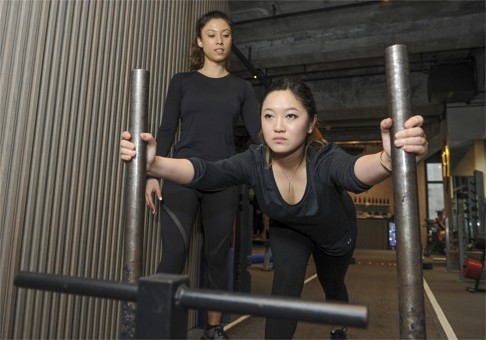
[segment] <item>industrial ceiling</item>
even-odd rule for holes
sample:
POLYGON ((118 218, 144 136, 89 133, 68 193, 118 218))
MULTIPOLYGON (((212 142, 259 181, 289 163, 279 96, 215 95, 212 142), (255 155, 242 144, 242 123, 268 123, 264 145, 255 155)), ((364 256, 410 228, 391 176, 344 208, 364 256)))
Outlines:
POLYGON ((409 63, 412 111, 426 116, 428 134, 438 133, 448 105, 479 105, 484 107, 485 81, 485 1, 270 1, 229 1, 230 15, 234 22, 233 42, 234 48, 231 64, 231 72, 253 82, 257 93, 262 93, 267 83, 286 75, 298 76, 305 80, 314 91, 325 136, 331 140, 339 142, 367 142, 379 140, 379 121, 388 115, 385 67, 385 49, 398 43, 407 46, 409 63))

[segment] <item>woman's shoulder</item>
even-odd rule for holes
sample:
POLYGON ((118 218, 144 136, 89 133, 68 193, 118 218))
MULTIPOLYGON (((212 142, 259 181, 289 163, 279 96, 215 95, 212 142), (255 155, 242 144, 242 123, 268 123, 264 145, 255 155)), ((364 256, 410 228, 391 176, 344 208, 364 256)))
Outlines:
POLYGON ((253 163, 262 164, 264 163, 266 151, 266 146, 263 144, 250 144, 247 149, 240 154, 245 154, 246 158, 253 163))
POLYGON ((196 75, 196 71, 192 71, 188 72, 179 72, 173 75, 172 80, 172 81, 177 80, 182 80, 193 77, 196 75))
POLYGON ((265 144, 261 143, 259 144, 251 144, 248 146, 248 150, 252 153, 255 154, 264 155, 266 151, 267 146, 265 144))
POLYGON ((170 86, 173 87, 181 87, 183 83, 186 83, 189 78, 189 82, 191 77, 193 73, 193 72, 180 72, 173 75, 170 81, 170 86))
POLYGON ((252 84, 247 80, 235 75, 230 73, 224 79, 228 81, 246 88, 252 88, 252 84))
POLYGON ((341 149, 340 148, 337 144, 336 144, 332 142, 325 142, 327 143, 320 144, 314 143, 316 144, 311 145, 308 150, 308 154, 310 159, 318 159, 323 157, 328 156, 341 149))
POLYGON ((234 81, 243 84, 247 84, 251 85, 251 83, 247 80, 231 73, 230 72, 226 78, 232 81, 234 81))
POLYGON ((309 148, 308 155, 309 162, 317 169, 324 164, 329 164, 325 166, 327 167, 331 163, 339 164, 343 164, 349 161, 353 161, 353 159, 357 157, 350 154, 337 144, 332 142, 324 145, 316 146, 312 146, 309 148))

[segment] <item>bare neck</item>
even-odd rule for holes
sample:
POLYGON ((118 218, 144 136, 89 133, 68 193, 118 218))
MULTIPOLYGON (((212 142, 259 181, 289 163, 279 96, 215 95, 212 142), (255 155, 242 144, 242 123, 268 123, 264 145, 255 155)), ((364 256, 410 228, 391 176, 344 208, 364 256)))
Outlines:
POLYGON ((206 60, 203 67, 197 71, 204 75, 211 78, 221 78, 229 74, 228 70, 225 67, 223 63, 213 63, 209 62, 206 60))

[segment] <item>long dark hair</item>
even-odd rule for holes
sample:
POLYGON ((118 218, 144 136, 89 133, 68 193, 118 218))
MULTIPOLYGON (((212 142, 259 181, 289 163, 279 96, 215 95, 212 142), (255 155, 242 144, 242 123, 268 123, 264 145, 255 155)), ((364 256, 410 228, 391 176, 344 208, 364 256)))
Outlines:
MULTIPOLYGON (((285 78, 280 78, 273 82, 267 89, 262 98, 262 104, 271 92, 278 91, 290 90, 299 102, 303 105, 307 112, 308 116, 308 123, 312 122, 315 116, 318 116, 317 108, 313 94, 311 90, 307 84, 299 78, 293 77, 283 77, 285 78)), ((318 120, 312 132, 312 133, 307 134, 305 144, 304 156, 306 159, 308 149, 311 145, 320 146, 326 145, 327 141, 323 137, 319 128, 319 122, 318 120)), ((266 158, 268 166, 271 164, 272 154, 273 154, 271 150, 267 148, 267 153, 266 158)), ((263 141, 263 136, 260 136, 263 141)))
MULTIPOLYGON (((196 36, 192 43, 190 59, 190 70, 195 71, 201 69, 204 65, 204 53, 202 48, 198 46, 197 39, 202 37, 202 30, 209 21, 213 19, 224 19, 229 26, 231 30, 233 28, 233 24, 231 20, 228 15, 220 11, 210 11, 205 14, 200 18, 198 20, 196 24, 196 36)), ((228 71, 229 67, 229 62, 230 58, 228 57, 225 61, 225 67, 228 71)))

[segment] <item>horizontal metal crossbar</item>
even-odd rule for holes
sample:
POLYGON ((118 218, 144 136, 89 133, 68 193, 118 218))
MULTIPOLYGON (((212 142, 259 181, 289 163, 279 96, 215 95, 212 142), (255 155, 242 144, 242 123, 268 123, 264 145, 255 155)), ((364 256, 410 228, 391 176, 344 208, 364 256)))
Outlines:
POLYGON ((140 285, 150 283, 156 291, 166 290, 176 292, 167 297, 167 301, 158 301, 166 306, 213 310, 254 315, 259 316, 281 318, 319 323, 335 324, 359 327, 367 327, 368 307, 345 304, 308 301, 299 298, 268 296, 245 293, 230 292, 201 289, 189 289, 186 284, 182 284, 176 279, 182 276, 158 274, 147 278, 142 278, 137 284, 133 284, 104 280, 89 279, 50 274, 27 272, 17 272, 14 284, 19 287, 36 289, 54 292, 67 293, 128 301, 137 301, 139 294, 140 285))
POLYGON ((129 301, 136 301, 138 293, 138 285, 106 280, 79 278, 67 276, 51 274, 21 271, 16 273, 14 284, 19 287, 36 289, 40 290, 89 296, 129 301))
POLYGON ((268 296, 243 293, 225 292, 210 290, 181 288, 176 295, 176 300, 178 304, 188 308, 199 308, 211 310, 218 310, 224 312, 229 312, 259 316, 281 318, 311 322, 344 325, 359 327, 367 327, 367 307, 345 304, 308 301, 298 298, 268 296))

